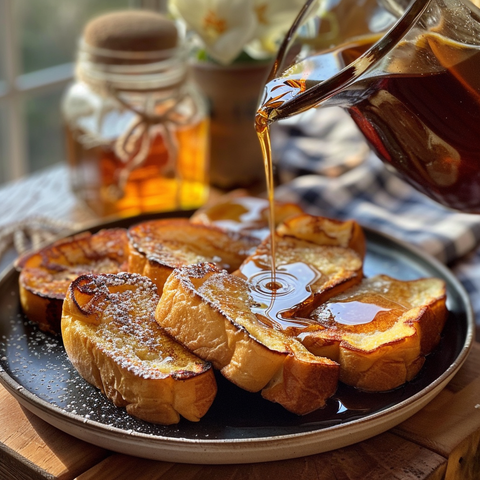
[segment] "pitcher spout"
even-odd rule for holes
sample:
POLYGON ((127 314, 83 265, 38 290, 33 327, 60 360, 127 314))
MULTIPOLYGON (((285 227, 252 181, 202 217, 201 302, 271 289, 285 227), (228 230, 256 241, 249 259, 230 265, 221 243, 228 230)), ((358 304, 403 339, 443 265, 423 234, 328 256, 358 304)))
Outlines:
POLYGON ((480 9, 469 0, 414 0, 407 4, 407 0, 331 0, 325 0, 313 21, 296 24, 296 41, 291 31, 277 62, 271 79, 266 85, 258 117, 264 125, 292 116, 314 107, 341 106, 347 110, 378 157, 415 188, 448 207, 467 212, 480 213, 480 169, 477 164, 480 153, 480 36, 480 9))
POLYGON ((431 0, 415 0, 404 6, 401 0, 367 0, 362 2, 354 0, 343 0, 336 2, 309 0, 296 19, 282 44, 263 93, 260 109, 270 123, 296 115, 314 107, 337 106, 347 108, 357 101, 362 89, 354 87, 373 71, 376 65, 389 54, 409 31, 424 11, 431 0))

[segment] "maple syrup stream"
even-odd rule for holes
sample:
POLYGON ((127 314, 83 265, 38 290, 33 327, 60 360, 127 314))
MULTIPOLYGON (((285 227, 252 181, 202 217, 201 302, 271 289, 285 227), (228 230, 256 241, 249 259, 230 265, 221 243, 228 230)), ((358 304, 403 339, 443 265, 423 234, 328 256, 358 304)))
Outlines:
MULTIPOLYGON (((278 108, 288 104, 288 100, 299 94, 307 91, 312 82, 309 76, 313 77, 313 84, 329 76, 331 72, 324 71, 325 66, 321 61, 317 64, 307 65, 300 68, 300 73, 288 74, 268 83, 265 87, 268 94, 258 109, 255 116, 255 127, 263 155, 269 206, 270 253, 271 271, 271 279, 269 284, 263 286, 270 289, 272 297, 271 302, 275 302, 276 292, 286 287, 283 283, 283 277, 280 281, 278 275, 276 261, 275 228, 274 179, 269 125, 276 114, 278 108)), ((308 282, 306 279, 311 277, 310 271, 314 270, 314 278, 319 278, 320 273, 310 265, 302 263, 302 271, 296 270, 300 275, 295 279, 296 287, 307 292, 307 299, 311 294, 311 285, 313 281, 308 282)), ((348 51, 352 57, 344 60, 348 62, 357 57, 366 50, 367 45, 371 45, 372 39, 368 37, 368 41, 350 44, 342 47, 329 54, 334 56, 345 55, 348 51)), ((316 102, 312 101, 308 108, 314 107, 316 102)), ((292 280, 286 279, 287 283, 292 280)), ((270 311, 275 310, 270 307, 270 311)), ((275 321, 277 319, 269 318, 275 321)))
MULTIPOLYGON (((256 114, 255 126, 263 154, 269 205, 270 255, 270 271, 266 270, 267 266, 259 259, 253 259, 242 266, 242 274, 247 278, 250 285, 251 293, 257 304, 254 311, 261 322, 271 327, 286 331, 292 328, 297 331, 307 328, 312 323, 325 325, 333 319, 343 325, 358 325, 369 324, 380 315, 385 323, 406 309, 404 305, 395 304, 381 295, 356 295, 346 300, 329 304, 312 317, 308 316, 298 315, 298 307, 306 304, 312 296, 312 285, 323 276, 316 268, 303 262, 294 261, 286 264, 276 265, 275 224, 274 184, 268 114, 269 109, 266 104, 256 114)), ((293 88, 301 88, 298 81, 294 83, 293 88)))
POLYGON ((269 284, 267 285, 273 292, 281 286, 276 283, 276 269, 275 228, 275 218, 274 195, 274 188, 273 167, 269 129, 266 118, 263 113, 264 112, 258 111, 255 120, 255 127, 259 139, 263 157, 269 205, 269 220, 270 242, 271 279, 269 284))

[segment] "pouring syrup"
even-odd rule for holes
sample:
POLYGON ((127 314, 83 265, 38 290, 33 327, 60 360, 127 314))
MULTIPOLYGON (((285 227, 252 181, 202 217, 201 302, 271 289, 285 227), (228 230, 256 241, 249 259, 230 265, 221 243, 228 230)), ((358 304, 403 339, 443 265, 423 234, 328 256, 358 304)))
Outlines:
POLYGON ((321 273, 312 266, 306 263, 297 261, 284 263, 277 265, 276 260, 276 246, 274 192, 274 184, 273 165, 268 117, 261 107, 256 114, 255 127, 263 154, 269 209, 269 250, 270 266, 254 260, 246 263, 241 269, 241 273, 247 280, 250 286, 251 294, 257 305, 253 311, 262 322, 271 327, 281 330, 285 330, 291 327, 306 327, 310 321, 296 317, 296 311, 311 299, 313 295, 311 286, 321 277, 321 273))
MULTIPOLYGON (((251 286, 252 295, 259 305, 255 312, 262 321, 275 328, 285 330, 291 328, 305 328, 316 320, 296 316, 300 306, 308 302, 313 297, 311 286, 322 275, 307 263, 299 262, 277 265, 276 250, 273 165, 270 135, 270 126, 278 117, 279 111, 291 100, 300 93, 308 95, 309 88, 327 78, 364 53, 378 37, 369 36, 344 45, 321 56, 313 57, 301 62, 282 76, 267 83, 262 102, 256 113, 255 127, 263 155, 269 208, 270 252, 270 267, 247 264, 241 272, 251 286)), ((312 97, 307 109, 315 107, 315 99, 312 97)))

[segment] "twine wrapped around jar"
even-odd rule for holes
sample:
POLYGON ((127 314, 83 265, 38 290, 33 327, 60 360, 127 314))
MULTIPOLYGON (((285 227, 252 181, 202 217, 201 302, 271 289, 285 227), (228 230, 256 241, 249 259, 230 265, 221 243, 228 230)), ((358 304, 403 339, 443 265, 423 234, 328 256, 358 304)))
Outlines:
MULTIPOLYGON (((174 133, 177 127, 189 124, 198 113, 197 105, 192 99, 189 91, 182 87, 184 81, 186 77, 186 67, 178 68, 175 76, 170 75, 168 80, 163 79, 160 86, 156 80, 156 88, 149 93, 151 86, 145 85, 140 81, 132 81, 132 77, 117 71, 113 76, 111 70, 97 65, 89 65, 87 70, 84 62, 78 63, 75 76, 104 98, 108 97, 126 110, 135 115, 122 133, 114 142, 114 150, 116 157, 124 164, 123 168, 117 171, 117 182, 108 190, 112 202, 122 197, 129 176, 131 172, 142 165, 147 157, 154 137, 160 134, 168 151, 168 162, 165 166, 163 172, 166 177, 173 177, 178 174, 176 164, 178 153, 178 143, 174 133), (124 98, 126 92, 131 94, 135 92, 142 92, 142 106, 138 108, 124 98), (179 117, 175 111, 175 107, 183 102, 190 102, 189 117, 179 117), (161 90, 165 90, 165 95, 158 96, 161 90), (160 106, 161 114, 156 113, 160 106)), ((95 146, 108 145, 112 142, 97 132, 89 132, 83 134, 80 141, 86 145, 95 146)), ((101 124, 104 115, 109 112, 109 105, 107 101, 101 108, 98 120, 101 124)), ((157 73, 162 79, 162 71, 157 73)))

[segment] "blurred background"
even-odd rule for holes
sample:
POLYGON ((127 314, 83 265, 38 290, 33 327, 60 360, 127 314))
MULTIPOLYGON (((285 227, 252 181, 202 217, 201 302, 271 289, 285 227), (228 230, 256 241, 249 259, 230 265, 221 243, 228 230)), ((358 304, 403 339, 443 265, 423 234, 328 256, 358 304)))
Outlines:
POLYGON ((60 113, 60 104, 63 93, 73 77, 73 66, 78 40, 84 26, 89 19, 100 14, 119 9, 130 8, 141 8, 164 11, 166 0, 0 0, 0 184, 13 180, 65 160, 65 142, 60 113))

